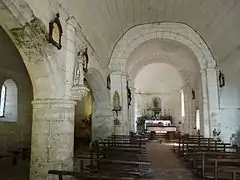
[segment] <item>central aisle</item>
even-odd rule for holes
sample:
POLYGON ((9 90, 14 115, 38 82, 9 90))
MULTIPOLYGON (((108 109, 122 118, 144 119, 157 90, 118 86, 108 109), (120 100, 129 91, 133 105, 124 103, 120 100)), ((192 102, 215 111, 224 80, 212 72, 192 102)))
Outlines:
POLYGON ((193 176, 193 175, 190 170, 186 168, 184 163, 179 159, 177 157, 172 151, 172 146, 170 145, 164 144, 160 144, 159 141, 149 141, 147 145, 148 156, 148 160, 151 161, 151 168, 153 172, 152 173, 154 180, 193 180, 198 179, 193 176))

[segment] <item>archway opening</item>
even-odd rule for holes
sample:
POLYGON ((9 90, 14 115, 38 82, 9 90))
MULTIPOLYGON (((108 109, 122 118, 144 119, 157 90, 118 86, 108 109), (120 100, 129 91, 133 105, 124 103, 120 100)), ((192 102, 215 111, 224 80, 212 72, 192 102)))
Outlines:
POLYGON ((176 128, 181 131, 180 127, 179 122, 184 123, 184 118, 181 114, 182 107, 181 106, 181 94, 184 83, 182 78, 180 74, 175 67, 165 63, 152 63, 147 65, 140 69, 134 81, 135 111, 135 120, 137 125, 139 119, 145 119, 144 127, 139 126, 137 128, 138 132, 140 132, 144 129, 144 131, 149 133, 152 131, 156 131, 157 135, 158 134, 166 133, 162 131, 167 131, 166 126, 167 126, 169 130, 172 126, 173 131, 176 131, 176 128))
MULTIPOLYGON (((0 27, 0 81, 1 93, 0 116, 0 151, 2 155, 7 154, 10 152, 25 153, 25 158, 22 164, 21 175, 24 179, 28 179, 29 173, 30 148, 31 144, 32 116, 32 111, 33 89, 32 84, 29 75, 22 58, 14 44, 2 27, 0 27)), ((0 161, 1 173, 0 174, 1 178, 6 179, 10 178, 11 180, 11 175, 14 175, 16 170, 10 163, 5 163, 5 161, 0 161), (8 174, 4 173, 4 167, 8 171, 12 170, 12 174, 8 174)), ((6 156, 5 159, 10 158, 6 156)), ((11 162, 11 159, 7 160, 11 162)))
MULTIPOLYGON (((127 81, 131 82, 133 88, 134 86, 134 80, 139 70, 150 63, 163 62, 175 67, 182 77, 183 82, 185 118, 184 117, 183 133, 192 134, 196 132, 196 109, 199 109, 200 125, 201 134, 207 137, 213 136, 211 130, 215 127, 217 122, 216 115, 218 112, 218 92, 215 66, 215 62, 207 46, 202 38, 190 27, 185 24, 170 22, 155 24, 146 24, 137 26, 130 29, 125 33, 117 43, 113 51, 111 58, 110 65, 112 72, 116 78, 121 79, 121 86, 115 86, 114 89, 119 91, 122 97, 127 97, 126 92, 120 87, 125 86, 123 73, 127 75, 127 81), (214 99, 210 101, 209 99, 214 99)), ((134 122, 134 106, 130 106, 128 111, 127 109, 121 112, 122 121, 127 121, 123 124, 133 124, 128 122, 130 120, 123 120, 129 117, 131 122, 134 122)), ((128 125, 127 129, 131 131, 133 126, 128 125)), ((123 133, 127 132, 126 129, 123 133)), ((183 123, 179 121, 180 124, 183 123)))
POLYGON ((91 141, 91 134, 92 120, 93 100, 93 96, 91 88, 87 80, 85 78, 84 83, 85 85, 89 90, 86 96, 83 97, 77 104, 75 108, 75 132, 74 145, 76 154, 78 152, 80 153, 84 151, 88 150, 89 144, 91 141))

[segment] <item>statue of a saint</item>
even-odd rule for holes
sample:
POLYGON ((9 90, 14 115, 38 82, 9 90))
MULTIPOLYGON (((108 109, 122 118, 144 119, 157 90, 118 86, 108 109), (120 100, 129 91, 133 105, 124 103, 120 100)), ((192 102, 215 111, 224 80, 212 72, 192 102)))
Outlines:
POLYGON ((128 102, 128 108, 131 104, 132 99, 131 90, 128 85, 128 81, 127 83, 127 88, 128 102))
POLYGON ((83 65, 83 69, 85 73, 88 71, 88 65, 89 59, 87 51, 89 49, 85 48, 84 52, 83 50, 81 57, 82 55, 83 65))
POLYGON ((84 77, 83 68, 83 63, 82 59, 80 55, 80 52, 78 52, 77 56, 77 60, 75 62, 74 76, 74 80, 73 84, 74 86, 83 85, 84 83, 84 79, 83 75, 84 77))
POLYGON ((120 97, 117 91, 114 92, 113 101, 113 109, 116 110, 121 110, 120 101, 120 97))

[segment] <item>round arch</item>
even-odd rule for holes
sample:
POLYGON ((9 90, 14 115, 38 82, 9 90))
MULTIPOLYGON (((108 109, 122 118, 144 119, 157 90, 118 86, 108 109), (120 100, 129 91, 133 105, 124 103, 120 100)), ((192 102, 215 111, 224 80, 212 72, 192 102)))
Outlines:
POLYGON ((52 46, 48 42, 45 37, 46 27, 40 20, 35 17, 31 8, 24 0, 17 0, 10 3, 8 0, 1 0, 0 6, 4 7, 0 9, 0 27, 14 46, 20 55, 27 70, 31 80, 33 88, 34 99, 41 99, 52 98, 57 95, 60 95, 60 90, 58 90, 57 86, 60 82, 62 78, 57 75, 55 70, 57 66, 56 62, 51 62, 50 58, 54 58, 54 51, 52 46), (21 16, 18 15, 21 14, 21 16))
MULTIPOLYGON (((147 41, 155 39, 167 39, 178 42, 184 45, 190 49, 196 57, 197 61, 199 62, 200 68, 202 86, 203 112, 203 128, 201 133, 210 138, 212 130, 217 122, 210 122, 213 114, 215 118, 219 111, 218 106, 218 96, 216 67, 216 63, 207 45, 198 33, 188 25, 182 23, 168 22, 164 22, 162 23, 156 23, 140 25, 134 27, 130 29, 126 32, 122 36, 117 43, 112 53, 109 65, 112 73, 125 74, 129 75, 126 71, 127 62, 131 55, 134 50, 138 48, 142 44, 147 41), (207 77, 211 77, 208 80, 207 77)), ((123 94, 124 93, 119 89, 123 94)), ((121 96, 124 97, 124 94, 121 96)))
POLYGON ((87 75, 87 79, 90 86, 92 90, 93 96, 93 104, 92 125, 92 139, 94 140, 98 138, 101 138, 109 136, 112 132, 113 123, 112 119, 112 115, 110 107, 110 103, 109 92, 108 92, 106 83, 103 78, 103 77, 99 71, 95 68, 89 68, 87 75))

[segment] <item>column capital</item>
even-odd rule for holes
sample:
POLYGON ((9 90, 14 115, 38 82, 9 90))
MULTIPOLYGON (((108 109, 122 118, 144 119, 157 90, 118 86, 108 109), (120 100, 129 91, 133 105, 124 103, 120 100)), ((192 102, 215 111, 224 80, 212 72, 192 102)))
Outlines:
POLYGON ((35 99, 37 100, 33 100, 32 103, 34 109, 47 108, 57 108, 61 107, 70 108, 74 107, 76 104, 77 103, 73 100, 65 99, 35 99))

